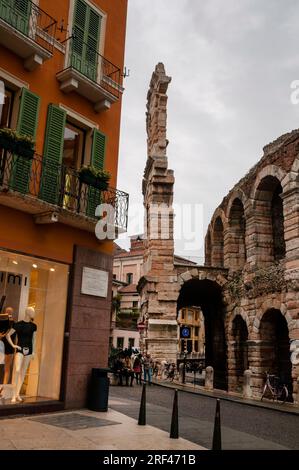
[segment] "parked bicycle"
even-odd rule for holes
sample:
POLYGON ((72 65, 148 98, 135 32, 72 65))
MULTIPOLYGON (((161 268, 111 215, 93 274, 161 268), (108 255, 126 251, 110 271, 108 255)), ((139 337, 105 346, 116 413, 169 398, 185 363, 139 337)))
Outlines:
POLYGON ((274 375, 267 372, 266 373, 266 379, 263 391, 261 398, 261 401, 268 393, 272 399, 282 404, 284 404, 287 399, 289 394, 287 386, 283 383, 281 382, 280 378, 274 375))

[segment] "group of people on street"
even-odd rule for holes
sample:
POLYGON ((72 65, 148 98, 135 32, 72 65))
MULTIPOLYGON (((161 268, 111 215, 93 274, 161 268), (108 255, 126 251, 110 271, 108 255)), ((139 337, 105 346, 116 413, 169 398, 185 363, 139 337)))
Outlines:
POLYGON ((153 359, 149 353, 143 354, 139 352, 134 352, 131 350, 125 350, 117 354, 112 363, 112 369, 114 373, 118 378, 118 385, 123 386, 125 381, 125 386, 133 386, 134 380, 135 379, 137 385, 141 385, 142 381, 142 374, 143 376, 143 381, 151 386, 153 374, 155 373, 155 365, 153 359))

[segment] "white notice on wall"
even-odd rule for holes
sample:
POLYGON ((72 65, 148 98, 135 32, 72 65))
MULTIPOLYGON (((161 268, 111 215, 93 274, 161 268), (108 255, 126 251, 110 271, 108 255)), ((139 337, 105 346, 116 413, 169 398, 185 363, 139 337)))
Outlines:
POLYGON ((109 273, 107 271, 95 269, 87 267, 83 267, 82 280, 81 289, 81 293, 84 294, 96 296, 101 297, 107 297, 108 291, 108 277, 109 273))

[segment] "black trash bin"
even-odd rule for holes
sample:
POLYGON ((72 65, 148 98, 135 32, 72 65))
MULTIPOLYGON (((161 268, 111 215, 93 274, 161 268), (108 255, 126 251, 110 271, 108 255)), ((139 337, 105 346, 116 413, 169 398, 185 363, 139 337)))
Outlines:
POLYGON ((95 411, 100 411, 104 412, 108 410, 109 383, 109 379, 106 374, 112 370, 108 368, 93 368, 92 371, 90 381, 88 394, 87 405, 88 409, 95 411))

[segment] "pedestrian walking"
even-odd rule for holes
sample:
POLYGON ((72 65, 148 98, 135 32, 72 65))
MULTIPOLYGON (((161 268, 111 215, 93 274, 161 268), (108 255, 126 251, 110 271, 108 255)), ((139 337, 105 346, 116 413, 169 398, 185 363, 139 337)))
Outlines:
POLYGON ((134 375, 131 357, 128 354, 125 358, 124 365, 124 374, 126 382, 126 386, 128 386, 129 384, 129 380, 130 378, 130 386, 133 386, 133 383, 134 375))
POLYGON ((133 372, 134 372, 137 385, 141 385, 142 366, 142 354, 139 354, 134 358, 133 363, 133 372))
POLYGON ((153 359, 152 359, 150 354, 148 353, 147 352, 145 356, 143 359, 143 367, 144 377, 144 381, 145 383, 148 379, 148 385, 151 385, 152 381, 153 365, 153 359))

